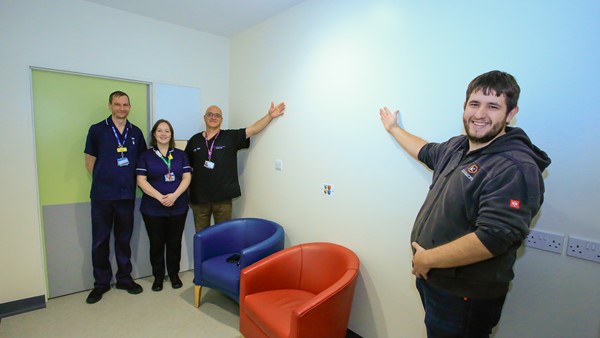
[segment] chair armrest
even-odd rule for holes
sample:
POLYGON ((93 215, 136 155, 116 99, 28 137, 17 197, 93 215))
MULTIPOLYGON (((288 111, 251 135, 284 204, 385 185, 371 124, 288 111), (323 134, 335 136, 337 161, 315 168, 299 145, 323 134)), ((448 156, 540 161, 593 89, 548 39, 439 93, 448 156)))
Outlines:
POLYGON ((301 251, 301 247, 291 248, 277 252, 241 270, 240 281, 240 297, 251 294, 270 290, 283 289, 295 289, 299 287, 301 269, 300 268, 302 262, 301 251))
POLYGON ((217 226, 213 226, 204 229, 196 233, 193 239, 194 272, 200 273, 202 269, 202 262, 213 257, 229 253, 238 252, 242 249, 237 247, 236 248, 237 242, 230 240, 238 230, 235 226, 231 226, 228 224, 222 224, 217 226))
POLYGON ((228 224, 220 224, 222 225, 208 227, 198 232, 194 235, 194 250, 196 256, 196 252, 205 260, 209 258, 231 252, 235 252, 240 250, 230 238, 233 238, 239 231, 235 226, 231 226, 228 224))
POLYGON ((291 324, 290 337, 304 337, 323 336, 323 330, 332 330, 324 334, 329 337, 344 336, 348 322, 353 299, 358 270, 351 269, 347 271, 338 281, 317 295, 308 302, 301 305, 293 311, 291 324), (323 318, 328 318, 328 323, 326 327, 323 326, 323 318))
POLYGON ((268 238, 256 244, 243 249, 241 250, 240 267, 243 268, 249 266, 260 260, 277 252, 283 249, 284 245, 284 232, 282 228, 278 227, 276 231, 268 238))

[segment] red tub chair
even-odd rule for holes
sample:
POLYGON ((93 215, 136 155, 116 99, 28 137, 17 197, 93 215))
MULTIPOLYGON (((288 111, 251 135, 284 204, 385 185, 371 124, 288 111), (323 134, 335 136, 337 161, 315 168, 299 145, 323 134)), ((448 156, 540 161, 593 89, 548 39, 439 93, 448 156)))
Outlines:
POLYGON ((338 244, 318 242, 302 244, 287 248, 272 255, 243 269, 240 278, 240 332, 246 338, 284 338, 345 338, 359 267, 359 260, 354 252, 338 244))

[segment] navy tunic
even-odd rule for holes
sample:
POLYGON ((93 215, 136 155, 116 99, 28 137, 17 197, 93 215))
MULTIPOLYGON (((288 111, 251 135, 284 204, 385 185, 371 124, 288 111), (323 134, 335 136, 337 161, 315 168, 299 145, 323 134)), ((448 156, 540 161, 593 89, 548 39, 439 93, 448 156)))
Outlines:
POLYGON ((121 135, 110 117, 91 126, 88 133, 84 152, 96 158, 92 174, 92 184, 90 198, 100 200, 112 200, 135 199, 136 184, 135 173, 138 158, 147 148, 142 131, 128 120, 121 135), (130 163, 125 166, 119 166, 117 160, 122 157, 126 157, 130 163), (117 152, 121 141, 121 146, 127 148, 126 152, 117 152))
MULTIPOLYGON (((168 168, 164 160, 168 160, 168 155, 166 159, 154 147, 145 151, 139 159, 136 171, 138 175, 146 176, 149 184, 163 195, 175 192, 181 183, 184 172, 189 174, 192 170, 185 152, 179 149, 171 149, 168 154, 172 154, 171 165, 171 171, 176 179, 172 182, 167 182, 164 177, 168 172, 168 168)), ((143 195, 140 210, 144 214, 156 217, 181 215, 188 212, 189 197, 187 191, 179 196, 172 207, 165 207, 156 199, 146 194, 143 195)))

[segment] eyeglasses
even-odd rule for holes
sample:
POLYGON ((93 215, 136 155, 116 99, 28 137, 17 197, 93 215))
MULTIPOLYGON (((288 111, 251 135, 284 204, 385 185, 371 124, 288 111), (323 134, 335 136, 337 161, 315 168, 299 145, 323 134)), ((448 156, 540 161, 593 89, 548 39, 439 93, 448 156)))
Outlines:
POLYGON ((218 118, 216 119, 222 118, 222 115, 218 113, 215 113, 209 112, 205 114, 206 117, 213 118, 218 118))

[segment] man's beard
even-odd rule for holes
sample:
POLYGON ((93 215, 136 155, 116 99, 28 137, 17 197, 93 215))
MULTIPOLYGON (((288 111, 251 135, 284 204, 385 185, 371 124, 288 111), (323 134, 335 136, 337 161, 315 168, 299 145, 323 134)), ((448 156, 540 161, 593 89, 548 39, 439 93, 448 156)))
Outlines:
POLYGON ((491 127, 484 135, 480 136, 471 133, 469 128, 470 121, 463 120, 464 129, 470 141, 475 144, 484 144, 489 142, 499 135, 504 129, 506 125, 506 122, 502 122, 494 124, 491 127))

